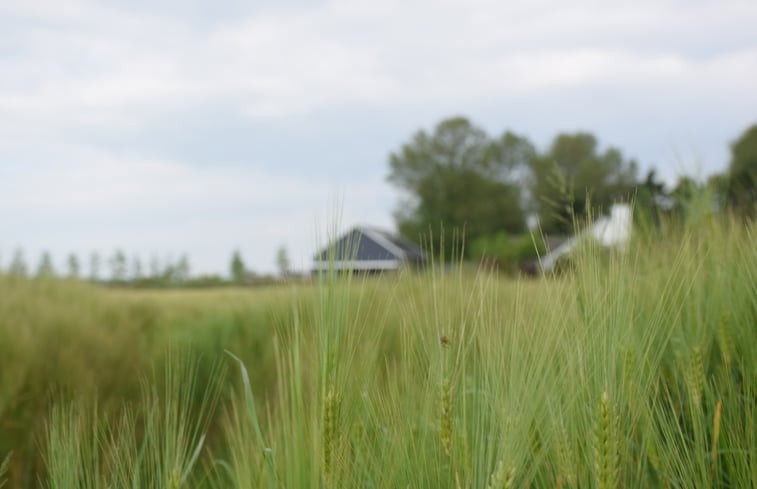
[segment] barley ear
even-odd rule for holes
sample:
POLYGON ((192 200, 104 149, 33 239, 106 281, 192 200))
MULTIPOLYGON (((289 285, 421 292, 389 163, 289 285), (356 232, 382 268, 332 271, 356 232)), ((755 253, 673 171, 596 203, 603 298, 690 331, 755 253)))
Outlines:
POLYGON ((500 460, 497 465, 495 471, 491 474, 490 481, 486 489, 496 489, 501 488, 504 482, 505 476, 505 470, 504 461, 500 460))
POLYGON ((0 489, 4 486, 7 480, 3 478, 8 471, 12 454, 14 452, 10 451, 0 465, 0 489))
POLYGON ((573 453, 570 448, 568 434, 564 425, 561 421, 556 428, 556 442, 557 462, 558 470, 561 476, 569 486, 573 486, 577 476, 573 453))
POLYGON ((491 475, 490 482, 487 486, 487 489, 511 489, 513 486, 515 474, 515 467, 512 463, 506 470, 504 460, 500 460, 495 470, 491 475))
POLYGON ((701 402, 705 376, 704 372, 703 357, 701 347, 697 347, 693 349, 690 362, 686 374, 686 381, 692 404, 696 407, 701 406, 701 402))
POLYGON ((323 473, 325 482, 330 485, 333 480, 334 470, 334 463, 336 447, 337 432, 339 413, 339 398, 332 384, 329 388, 328 392, 323 401, 322 412, 322 437, 323 473))
POLYGON ((714 415, 713 424, 713 437, 711 453, 711 474, 714 479, 717 462, 717 456, 718 454, 717 447, 719 439, 720 431, 721 412, 722 406, 722 399, 717 403, 714 415))
POLYGON ((167 487, 170 489, 177 489, 180 487, 181 483, 180 475, 178 471, 179 470, 174 469, 171 473, 171 474, 167 483, 167 487))
POLYGON ((453 426, 452 415, 453 387, 448 377, 445 377, 442 382, 441 395, 440 426, 440 440, 446 454, 449 456, 451 452, 452 442, 452 436, 453 426))
POLYGON ((614 489, 618 487, 619 465, 618 444, 616 435, 617 425, 617 419, 614 414, 610 400, 607 392, 603 392, 600 402, 599 411, 595 433, 595 465, 597 480, 597 487, 600 489, 614 489))
POLYGON ((727 367, 730 367, 735 349, 733 341, 729 332, 729 322, 726 316, 722 316, 720 320, 718 328, 718 339, 723 359, 727 367))

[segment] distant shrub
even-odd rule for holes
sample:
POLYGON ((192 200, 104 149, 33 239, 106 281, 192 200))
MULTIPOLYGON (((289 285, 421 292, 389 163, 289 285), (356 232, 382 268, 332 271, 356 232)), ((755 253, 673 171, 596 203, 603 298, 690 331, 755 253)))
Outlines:
POLYGON ((480 237, 470 243, 470 253, 472 258, 505 273, 514 273, 522 262, 533 259, 545 253, 546 246, 541 236, 528 234, 520 235, 509 235, 503 231, 492 235, 480 237))

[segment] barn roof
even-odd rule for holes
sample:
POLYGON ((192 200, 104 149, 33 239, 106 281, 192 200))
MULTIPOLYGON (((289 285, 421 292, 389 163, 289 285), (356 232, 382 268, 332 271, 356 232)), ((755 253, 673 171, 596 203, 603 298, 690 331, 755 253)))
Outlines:
POLYGON ((370 270, 390 270, 398 268, 407 262, 416 263, 423 261, 424 257, 419 247, 407 239, 382 229, 366 226, 357 226, 349 231, 320 251, 314 257, 314 269, 324 269, 332 266, 337 269, 370 270))

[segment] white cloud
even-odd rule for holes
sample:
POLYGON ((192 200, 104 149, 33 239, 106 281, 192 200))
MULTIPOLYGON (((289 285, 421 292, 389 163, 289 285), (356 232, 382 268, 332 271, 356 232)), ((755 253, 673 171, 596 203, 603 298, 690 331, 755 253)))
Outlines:
POLYGON ((735 39, 750 34, 757 10, 753 2, 702 3, 683 6, 672 2, 598 3, 514 2, 369 2, 339 1, 263 14, 199 30, 172 18, 129 12, 79 0, 64 4, 37 0, 4 7, 39 22, 21 35, 28 54, 0 61, 5 80, 0 82, 0 114, 32 124, 137 125, 152 114, 222 101, 236 105, 241 112, 256 118, 282 117, 336 105, 402 103, 430 100, 481 99, 598 83, 681 82, 708 87, 712 69, 739 55, 739 65, 728 66, 731 72, 718 86, 757 75, 754 43, 695 57, 679 47, 720 31, 735 39))
POLYGON ((39 164, 17 175, 17 182, 12 178, 1 183, 4 204, 12 208, 18 206, 43 211, 55 210, 77 212, 93 209, 100 211, 140 210, 228 205, 262 204, 282 195, 292 195, 300 197, 312 196, 317 190, 307 182, 265 174, 253 168, 238 168, 221 166, 205 168, 192 167, 176 163, 125 156, 115 156, 95 150, 73 152, 69 150, 66 161, 52 164, 39 164), (27 181, 27 186, 18 184, 27 181))

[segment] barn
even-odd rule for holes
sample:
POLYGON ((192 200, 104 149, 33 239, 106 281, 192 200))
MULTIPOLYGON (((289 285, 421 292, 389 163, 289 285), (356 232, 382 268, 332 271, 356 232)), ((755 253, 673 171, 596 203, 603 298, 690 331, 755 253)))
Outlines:
POLYGON ((398 270, 404 267, 421 267, 425 261, 425 257, 421 249, 414 243, 403 237, 385 230, 369 226, 356 226, 318 252, 314 257, 312 273, 316 274, 331 268, 338 271, 351 271, 365 273, 378 273, 398 270))

